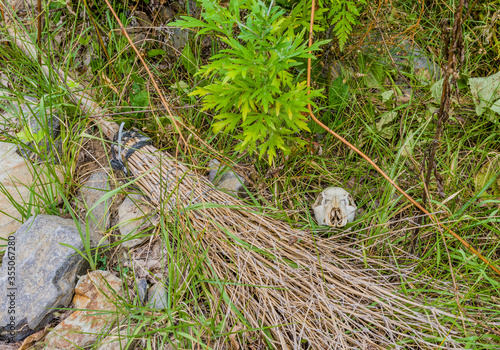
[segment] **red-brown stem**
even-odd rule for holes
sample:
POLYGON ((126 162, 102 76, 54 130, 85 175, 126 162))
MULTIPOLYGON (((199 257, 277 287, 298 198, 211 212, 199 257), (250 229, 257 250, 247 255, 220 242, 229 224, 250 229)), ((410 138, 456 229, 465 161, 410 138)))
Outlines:
MULTIPOLYGON (((471 252, 484 262, 487 266, 500 275, 500 270, 490 262, 464 239, 440 222, 435 215, 430 213, 427 209, 417 202, 401 188, 380 168, 366 155, 360 150, 328 127, 315 117, 310 104, 308 104, 309 114, 312 119, 320 126, 351 149, 357 153, 371 165, 378 172, 399 192, 423 213, 428 215, 434 223, 435 223, 445 231, 450 233, 454 237, 471 252)), ((312 36, 315 8, 315 0, 312 0, 312 4, 310 24, 309 47, 312 45, 312 36)), ((308 58, 307 85, 310 89, 311 77, 311 58, 308 58)))

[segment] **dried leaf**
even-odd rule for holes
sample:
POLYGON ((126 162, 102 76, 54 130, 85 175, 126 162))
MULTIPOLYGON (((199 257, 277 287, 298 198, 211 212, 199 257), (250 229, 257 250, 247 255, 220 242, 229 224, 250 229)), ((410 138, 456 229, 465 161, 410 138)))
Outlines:
POLYGON ((438 193, 441 198, 445 198, 444 185, 443 183, 444 181, 443 177, 440 175, 436 168, 434 168, 434 177, 435 175, 437 185, 438 193))
POLYGON ((21 346, 18 350, 25 350, 30 348, 45 337, 49 332, 48 326, 42 330, 29 336, 25 339, 24 340, 21 346))
POLYGON ((242 328, 239 326, 235 326, 232 331, 233 333, 229 335, 230 341, 231 350, 239 350, 240 348, 240 346, 237 341, 237 332, 239 332, 242 328))

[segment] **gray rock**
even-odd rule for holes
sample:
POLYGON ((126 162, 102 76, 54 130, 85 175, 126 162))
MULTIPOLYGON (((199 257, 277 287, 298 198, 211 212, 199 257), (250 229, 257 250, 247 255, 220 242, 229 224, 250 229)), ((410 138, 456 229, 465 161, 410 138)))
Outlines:
POLYGON ((141 200, 141 196, 135 194, 131 194, 125 198, 125 199, 120 205, 118 209, 119 227, 121 235, 120 239, 123 240, 122 245, 128 248, 134 247, 141 244, 150 237, 145 235, 145 231, 156 224, 157 219, 156 215, 152 215, 152 207, 145 202, 141 200))
POLYGON ((152 308, 159 309, 163 309, 167 308, 168 304, 168 291, 162 283, 158 282, 149 288, 148 293, 148 302, 147 306, 152 308))
POLYGON ((246 195, 245 185, 246 187, 246 180, 240 175, 235 173, 226 166, 220 164, 219 160, 212 159, 209 164, 209 173, 208 177, 209 181, 213 183, 217 187, 242 196, 246 195))
MULTIPOLYGON (((18 207, 25 207, 33 200, 32 196, 41 196, 48 199, 50 193, 52 200, 58 200, 56 186, 57 180, 47 170, 45 165, 37 165, 37 169, 34 169, 34 165, 23 158, 16 152, 16 145, 11 143, 0 142, 0 182, 5 191, 0 191, 0 238, 5 238, 16 231, 22 225, 22 216, 18 207)), ((61 171, 56 166, 55 173, 58 179, 61 184, 64 176, 61 171)))
POLYGON ((62 142, 59 137, 60 135, 60 122, 57 116, 50 109, 46 109, 43 114, 40 112, 39 101, 29 96, 24 96, 24 103, 19 104, 15 102, 11 102, 2 106, 5 110, 3 117, 5 120, 9 120, 11 124, 14 123, 22 126, 21 134, 25 134, 19 138, 21 142, 18 146, 18 153, 25 158, 34 161, 40 161, 55 160, 59 164, 59 158, 62 151, 62 142), (33 141, 28 138, 33 138, 42 137, 39 141, 33 141))
POLYGON ((179 28, 173 27, 175 28, 169 28, 168 32, 169 36, 168 40, 170 44, 168 50, 170 54, 178 56, 183 50, 187 43, 189 38, 189 31, 185 29, 179 28))
POLYGON ((110 217, 110 213, 109 211, 112 204, 112 199, 111 197, 101 202, 93 209, 92 208, 100 199, 110 191, 109 175, 103 171, 99 171, 92 174, 88 180, 83 185, 80 191, 83 200, 86 207, 90 228, 102 232, 106 231, 109 226, 110 217))
POLYGON ((391 55, 400 70, 406 67, 412 67, 415 71, 426 70, 430 73, 430 76, 436 80, 440 79, 441 73, 439 65, 435 62, 415 43, 410 42, 410 40, 403 38, 393 41, 386 41, 385 45, 379 34, 373 34, 366 37, 362 50, 364 53, 371 54, 381 63, 392 65, 392 61, 387 57, 387 50, 385 47, 386 44, 391 55))
MULTIPOLYGON (((5 252, 0 270, 0 291, 2 295, 0 303, 0 340, 12 340, 19 341, 47 325, 53 317, 54 308, 67 307, 71 301, 74 291, 76 280, 76 275, 87 267, 86 260, 72 249, 61 244, 67 244, 84 251, 84 246, 79 232, 73 220, 42 214, 30 218, 16 231, 10 240, 15 250, 5 252)), ((98 240, 94 232, 90 232, 91 242, 98 240)))
POLYGON ((146 279, 144 278, 142 278, 137 280, 137 286, 138 296, 141 303, 141 305, 145 305, 147 300, 148 288, 148 283, 146 279))

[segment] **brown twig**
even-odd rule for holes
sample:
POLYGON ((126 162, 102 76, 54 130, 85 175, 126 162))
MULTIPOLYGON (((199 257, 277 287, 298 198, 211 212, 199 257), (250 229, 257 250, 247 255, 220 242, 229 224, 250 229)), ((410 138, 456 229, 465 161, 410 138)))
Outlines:
MULTIPOLYGON (((310 103, 308 106, 310 117, 320 126, 351 149, 357 153, 371 165, 378 172, 400 193, 423 213, 428 214, 432 221, 436 223, 440 228, 449 233, 454 237, 464 246, 486 264, 487 266, 500 275, 500 270, 490 262, 463 238, 453 231, 441 223, 437 217, 428 211, 428 210, 409 195, 398 185, 379 167, 364 153, 341 136, 322 123, 313 113, 310 103)), ((312 46, 314 16, 315 10, 315 0, 312 0, 309 39, 309 46, 312 46)), ((307 83, 309 89, 311 85, 311 58, 308 58, 307 83)))
MULTIPOLYGON (((441 136, 443 132, 445 124, 449 117, 449 109, 451 101, 451 87, 456 85, 459 76, 458 73, 463 61, 463 41, 462 32, 463 18, 464 0, 461 0, 455 12, 453 28, 450 33, 447 21, 442 21, 443 35, 444 42, 443 49, 443 56, 447 61, 444 74, 441 101, 437 115, 436 130, 434 138, 429 149, 429 153, 427 159, 427 170, 424 185, 428 190, 433 171, 437 175, 435 159, 441 136)), ((425 223, 425 218, 417 220, 418 226, 413 232, 411 239, 410 252, 413 253, 417 244, 418 239, 419 227, 422 223, 425 223)), ((423 191, 422 202, 424 206, 427 204, 428 196, 427 191, 423 191)), ((435 181, 440 181, 437 177, 435 181)))
POLYGON ((131 46, 135 52, 137 56, 145 68, 158 94, 163 105, 167 111, 171 121, 177 131, 185 146, 188 148, 188 144, 181 132, 181 125, 172 114, 171 109, 159 87, 154 77, 136 46, 134 44, 127 32, 118 16, 108 0, 105 0, 106 3, 116 20, 122 32, 131 46))
MULTIPOLYGON (((86 0, 84 0, 84 5, 88 13, 88 16, 90 20, 91 21, 100 44, 101 48, 105 55, 107 59, 108 63, 110 63, 111 63, 111 59, 104 43, 100 34, 99 28, 98 28, 97 24, 96 24, 91 12, 86 0)), ((111 64, 110 65, 110 67, 114 74, 115 78, 118 78, 118 75, 114 69, 113 65, 111 64)))

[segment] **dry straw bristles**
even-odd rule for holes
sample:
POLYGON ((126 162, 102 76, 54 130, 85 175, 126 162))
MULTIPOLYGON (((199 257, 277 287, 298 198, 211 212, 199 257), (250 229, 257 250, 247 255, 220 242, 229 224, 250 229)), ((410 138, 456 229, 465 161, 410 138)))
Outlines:
MULTIPOLYGON (((370 268, 363 268, 363 259, 354 253, 343 249, 331 239, 326 239, 292 228, 286 224, 255 212, 244 203, 216 189, 203 177, 198 176, 177 160, 149 145, 134 152, 128 161, 128 167, 140 186, 158 206, 184 213, 184 217, 196 229, 197 235, 190 238, 199 244, 200 251, 207 251, 207 270, 213 270, 220 281, 226 281, 223 289, 229 298, 226 311, 236 323, 239 311, 248 322, 247 328, 268 328, 269 337, 262 333, 276 348, 287 349, 301 348, 303 340, 313 349, 351 349, 386 348, 409 343, 420 348, 432 348, 442 341, 445 348, 460 348, 452 339, 453 333, 439 321, 440 315, 452 316, 398 295, 391 279, 401 273, 385 267, 384 277, 373 260, 370 268)), ((220 295, 220 288, 209 283, 214 295, 220 295)), ((125 145, 122 151, 122 157, 128 149, 125 145)))

